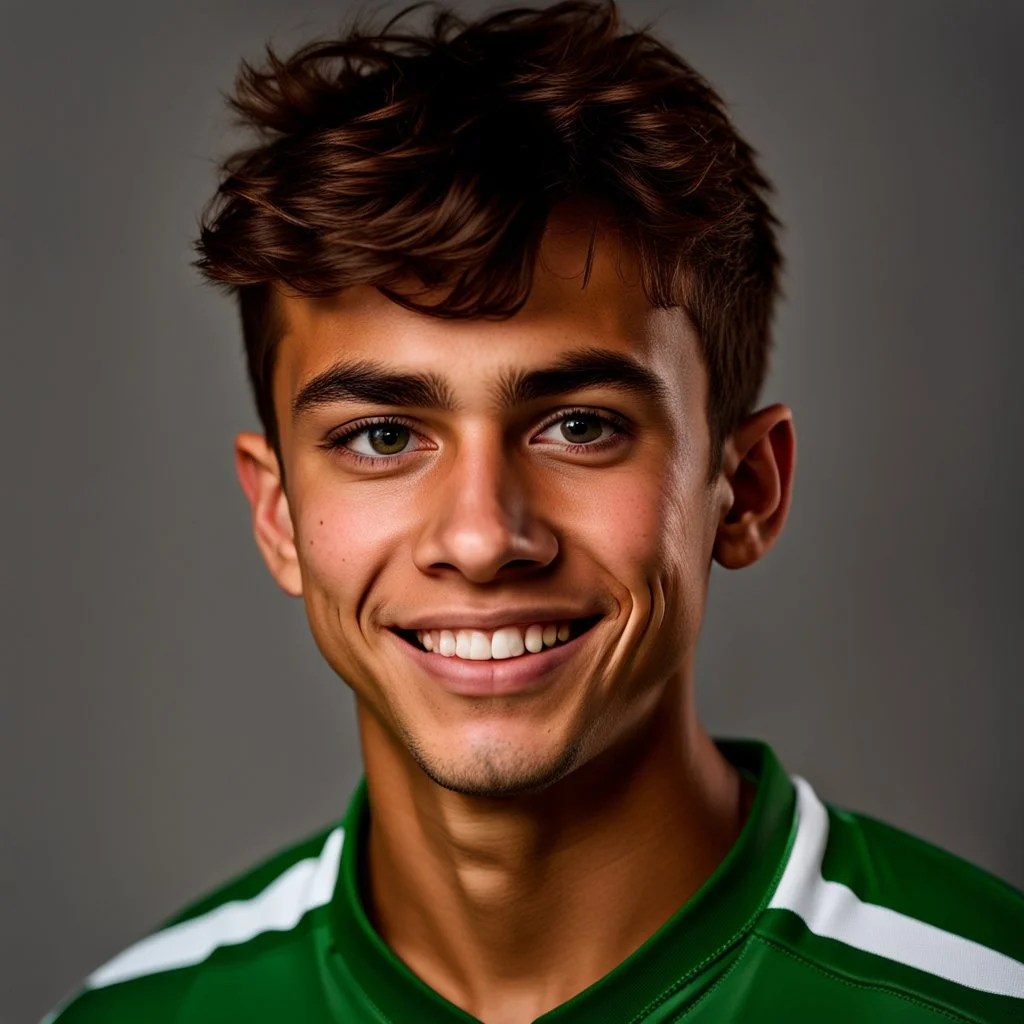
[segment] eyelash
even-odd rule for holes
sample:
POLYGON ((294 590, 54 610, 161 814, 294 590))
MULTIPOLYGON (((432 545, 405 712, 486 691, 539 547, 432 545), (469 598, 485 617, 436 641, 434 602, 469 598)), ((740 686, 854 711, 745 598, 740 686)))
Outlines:
MULTIPOLYGON (((345 443, 373 426, 395 424, 405 426, 415 433, 415 425, 399 415, 358 420, 341 434, 330 437, 319 447, 339 452, 345 457, 354 460, 357 464, 378 467, 384 464, 393 463, 414 452, 404 452, 389 456, 366 456, 346 448, 345 443)), ((600 441, 584 444, 564 443, 563 448, 574 453, 578 451, 600 451, 618 444, 631 434, 625 420, 612 414, 584 408, 573 407, 559 412, 545 421, 537 431, 542 433, 559 422, 577 416, 595 419, 614 428, 616 432, 611 436, 600 441)))

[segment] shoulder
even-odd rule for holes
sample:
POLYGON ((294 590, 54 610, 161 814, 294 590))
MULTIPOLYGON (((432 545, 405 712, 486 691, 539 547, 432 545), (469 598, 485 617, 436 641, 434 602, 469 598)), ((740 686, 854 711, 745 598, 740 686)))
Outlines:
POLYGON ((315 926, 315 914, 330 902, 337 877, 343 834, 341 826, 331 826, 283 850, 184 908, 151 934, 132 945, 92 973, 76 995, 45 1018, 42 1024, 138 1024, 171 1024, 213 1021, 224 1008, 218 997, 228 977, 233 990, 243 986, 253 999, 260 998, 261 978, 270 962, 279 979, 289 968, 289 948, 300 946, 315 926))
POLYGON ((797 822, 789 855, 763 920, 762 936, 821 969, 854 984, 878 987, 934 1006, 958 1019, 995 1021, 1024 1019, 1024 894, 993 874, 933 844, 875 818, 822 803, 805 780, 797 779, 797 822))
POLYGON ((834 838, 824 857, 823 873, 856 888, 868 902, 876 903, 928 922, 935 927, 965 936, 1024 961, 1024 894, 996 875, 934 844, 873 817, 829 806, 829 828, 834 838))

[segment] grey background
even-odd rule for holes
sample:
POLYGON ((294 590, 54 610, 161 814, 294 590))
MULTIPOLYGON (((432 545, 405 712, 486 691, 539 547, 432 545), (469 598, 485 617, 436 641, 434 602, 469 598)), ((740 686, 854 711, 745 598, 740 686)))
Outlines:
MULTIPOLYGON (((311 0, 8 3, 0 9, 0 314, 3 457, 2 705, 0 759, 3 784, 0 1021, 33 1021, 95 967, 199 893, 340 814, 360 767, 350 696, 315 651, 301 605, 278 592, 257 554, 230 457, 234 431, 254 427, 233 307, 189 269, 196 215, 214 185, 213 162, 232 145, 221 100, 241 55, 256 56, 268 36, 288 45, 335 28, 347 6, 311 0)), ((1021 684, 1022 220, 1023 5, 1017 2, 663 2, 658 8, 624 0, 632 21, 663 13, 660 32, 720 88, 777 185, 789 264, 773 372, 764 401, 786 401, 794 410, 799 444, 795 498, 786 532, 767 560, 740 574, 715 570, 699 661, 700 708, 713 733, 763 737, 827 799, 885 818, 1024 886, 1024 688, 1021 684)))

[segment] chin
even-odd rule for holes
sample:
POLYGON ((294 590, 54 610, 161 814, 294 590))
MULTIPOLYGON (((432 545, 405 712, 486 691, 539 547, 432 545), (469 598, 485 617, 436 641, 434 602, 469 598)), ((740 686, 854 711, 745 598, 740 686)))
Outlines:
POLYGON ((478 742, 463 751, 461 756, 454 756, 450 746, 443 751, 426 750, 418 745, 410 744, 409 751, 421 770, 436 784, 448 790, 469 796, 488 797, 504 797, 541 791, 564 778, 580 763, 580 744, 567 744, 554 751, 547 751, 492 737, 487 743, 478 742))

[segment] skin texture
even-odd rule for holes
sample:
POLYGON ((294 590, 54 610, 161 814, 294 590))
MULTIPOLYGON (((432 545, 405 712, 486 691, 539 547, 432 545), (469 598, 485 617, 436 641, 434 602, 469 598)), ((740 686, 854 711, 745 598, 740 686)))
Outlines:
MULTIPOLYGON (((256 542, 282 590, 303 598, 317 647, 355 693, 372 811, 366 903, 372 920, 388 945, 431 987, 487 1024, 520 1024, 564 1002, 612 969, 678 910, 721 862, 742 828, 753 794, 714 746, 695 716, 692 671, 712 559, 733 570, 754 563, 771 547, 787 516, 796 456, 791 412, 780 404, 757 411, 726 441, 723 471, 708 488, 707 380, 693 327, 682 309, 654 310, 646 301, 631 259, 607 232, 599 231, 590 281, 581 287, 590 232, 567 213, 550 220, 529 301, 509 321, 446 321, 407 311, 363 285, 326 300, 279 295, 284 325, 273 384, 288 488, 283 491, 277 459, 261 434, 236 437, 236 469, 252 508, 256 542), (604 613, 572 656, 534 692, 506 697, 469 697, 449 692, 415 665, 388 627, 440 609, 485 609, 566 606, 604 613), (658 376, 668 400, 662 405, 604 386, 510 408, 495 405, 488 386, 508 369, 538 369, 565 352, 594 347, 631 356, 658 376), (441 374, 459 406, 452 411, 339 401, 292 418, 291 402, 304 384, 339 360, 373 358, 403 370, 441 374), (364 467, 321 445, 361 417, 397 414, 412 425, 407 446, 393 461, 364 467), (597 451, 570 451, 558 412, 574 408, 617 413, 629 426, 619 442, 597 451)), ((364 433, 346 442, 359 453, 375 452, 364 433)), ((598 439, 621 436, 594 423, 598 439)))

